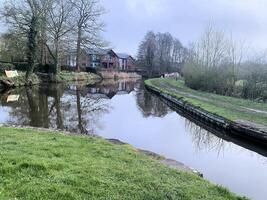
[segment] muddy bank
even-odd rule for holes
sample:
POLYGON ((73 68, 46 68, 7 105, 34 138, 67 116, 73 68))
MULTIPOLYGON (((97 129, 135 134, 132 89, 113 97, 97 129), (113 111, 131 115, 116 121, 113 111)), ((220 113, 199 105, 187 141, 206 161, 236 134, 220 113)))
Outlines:
POLYGON ((193 105, 192 105, 180 98, 173 97, 172 95, 163 93, 158 89, 152 86, 146 84, 146 88, 159 96, 160 96, 164 98, 173 104, 173 107, 177 110, 181 110, 185 112, 185 113, 198 120, 203 121, 210 124, 222 129, 228 133, 229 134, 244 138, 253 142, 259 143, 259 144, 267 146, 267 130, 265 126, 263 126, 245 121, 231 121, 223 117, 213 114, 193 105))

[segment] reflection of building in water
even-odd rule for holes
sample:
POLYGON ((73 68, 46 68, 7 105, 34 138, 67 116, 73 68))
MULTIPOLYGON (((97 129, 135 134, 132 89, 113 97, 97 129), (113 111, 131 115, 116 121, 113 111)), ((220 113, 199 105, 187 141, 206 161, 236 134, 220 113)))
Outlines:
POLYGON ((6 122, 9 124, 60 129, 87 134, 93 133, 97 129, 101 129, 102 125, 101 118, 102 120, 103 115, 109 112, 111 108, 109 99, 118 94, 127 93, 133 91, 135 87, 139 87, 140 82, 130 81, 119 81, 109 80, 92 87, 79 85, 71 85, 67 86, 62 84, 56 84, 44 85, 40 87, 26 88, 21 88, 14 92, 20 95, 20 97, 17 102, 6 102, 7 97, 10 93, 1 96, 1 105, 10 108, 8 121, 6 122))
POLYGON ((105 80, 99 84, 96 84, 98 85, 92 87, 84 88, 86 91, 83 92, 87 93, 94 94, 94 95, 103 97, 103 95, 107 96, 105 97, 111 99, 116 95, 124 94, 128 94, 133 91, 136 87, 139 87, 140 83, 140 82, 134 79, 135 80, 120 80, 116 81, 112 79, 110 80, 105 80))
POLYGON ((68 87, 60 84, 56 85, 49 85, 40 87, 26 88, 22 88, 18 90, 20 97, 18 102, 8 103, 4 100, 6 98, 1 98, 1 105, 10 108, 8 121, 6 123, 10 124, 49 128, 56 129, 60 129, 87 134, 92 133, 96 126, 101 126, 99 120, 103 114, 109 112, 108 104, 100 98, 90 98, 90 96, 84 95, 84 97, 81 93, 83 87, 76 86, 68 87))

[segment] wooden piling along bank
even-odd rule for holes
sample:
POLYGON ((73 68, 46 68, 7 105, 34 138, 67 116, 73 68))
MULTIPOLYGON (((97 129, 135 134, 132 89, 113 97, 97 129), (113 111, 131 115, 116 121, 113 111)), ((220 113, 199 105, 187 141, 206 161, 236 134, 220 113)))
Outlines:
POLYGON ((193 105, 180 98, 173 97, 172 95, 163 93, 158 89, 152 86, 146 85, 146 88, 150 91, 161 97, 162 97, 170 102, 175 110, 181 110, 195 119, 208 123, 221 129, 234 136, 236 136, 244 138, 253 142, 259 143, 262 145, 266 145, 267 148, 267 131, 262 129, 241 123, 237 122, 231 121, 223 117, 213 114, 193 105))

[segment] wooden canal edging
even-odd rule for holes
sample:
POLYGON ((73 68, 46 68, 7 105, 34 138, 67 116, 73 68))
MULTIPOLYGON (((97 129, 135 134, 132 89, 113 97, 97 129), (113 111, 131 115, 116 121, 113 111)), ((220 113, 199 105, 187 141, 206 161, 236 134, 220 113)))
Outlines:
POLYGON ((195 106, 189 103, 181 98, 177 98, 169 94, 163 93, 158 89, 155 87, 149 85, 145 85, 145 86, 148 90, 165 99, 171 103, 173 108, 176 110, 182 111, 189 115, 193 118, 202 122, 208 123, 221 129, 229 134, 233 136, 238 137, 244 138, 250 141, 255 143, 255 142, 265 146, 267 147, 267 131, 259 128, 242 123, 231 121, 225 118, 209 112, 201 108, 195 106))

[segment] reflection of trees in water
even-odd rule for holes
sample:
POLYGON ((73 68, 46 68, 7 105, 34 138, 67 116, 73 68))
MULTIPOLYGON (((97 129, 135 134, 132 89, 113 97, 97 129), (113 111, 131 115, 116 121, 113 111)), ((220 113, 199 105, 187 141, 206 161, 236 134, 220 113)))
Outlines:
POLYGON ((12 108, 9 114, 10 114, 11 118, 8 122, 9 124, 26 125, 49 128, 48 118, 49 114, 48 113, 48 99, 47 95, 43 93, 43 94, 39 93, 40 88, 36 87, 31 87, 33 88, 26 88, 20 89, 14 92, 21 94, 18 102, 8 103, 7 104, 5 100, 1 101, 2 106, 7 106, 11 108, 12 108))
POLYGON ((221 138, 220 138, 206 130, 199 126, 189 120, 185 119, 185 127, 187 132, 191 135, 193 143, 195 144, 197 150, 201 151, 202 150, 216 151, 218 154, 218 155, 224 152, 225 146, 228 144, 221 138))
POLYGON ((97 126, 100 127, 99 120, 104 113, 108 112, 108 105, 103 99, 95 97, 91 97, 87 94, 85 95, 81 95, 82 86, 77 86, 73 93, 69 92, 68 87, 60 84, 53 84, 46 87, 41 87, 25 88, 17 91, 20 95, 19 102, 7 103, 2 99, 2 105, 12 108, 9 114, 11 116, 8 122, 9 124, 26 125, 37 127, 41 127, 68 130, 87 134, 92 132, 97 126))
MULTIPOLYGON (((104 114, 109 112, 110 107, 108 103, 108 100, 101 98, 97 96, 91 96, 90 93, 83 95, 82 92, 83 87, 77 86, 74 92, 74 95, 66 94, 63 99, 62 104, 67 105, 66 108, 70 111, 64 112, 65 122, 66 129, 73 131, 77 131, 77 130, 81 133, 86 134, 90 134, 95 133, 95 129, 101 129, 102 127, 100 120, 104 114)), ((64 105, 63 110, 65 111, 64 105)))
POLYGON ((163 117, 168 114, 169 110, 168 106, 162 101, 157 96, 153 95, 145 89, 143 84, 141 84, 140 88, 137 92, 136 94, 137 104, 139 109, 142 113, 144 117, 154 116, 159 117, 163 117))
MULTIPOLYGON (((266 164, 267 162, 266 155, 267 155, 265 147, 261 149, 261 147, 254 144, 247 143, 247 141, 243 141, 238 138, 235 140, 225 140, 202 128, 189 120, 185 119, 185 122, 186 130, 192 137, 192 141, 195 145, 198 151, 205 150, 216 152, 217 152, 217 155, 224 154, 225 151, 231 149, 229 150, 234 150, 239 152, 240 153, 244 153, 249 157, 253 157, 257 158, 260 163, 266 164)), ((222 135, 223 138, 226 135, 222 135)))
POLYGON ((27 88, 23 88, 15 92, 20 95, 19 102, 7 103, 3 100, 1 105, 5 105, 11 108, 10 114, 9 124, 26 125, 37 127, 41 127, 68 130, 72 132, 78 132, 86 134, 91 133, 95 133, 96 130, 102 128, 104 124, 101 123, 101 119, 105 113, 108 113, 110 109, 109 100, 115 94, 127 94, 134 90, 136 91, 136 97, 139 108, 145 117, 151 116, 163 117, 169 112, 168 107, 157 97, 152 95, 147 91, 145 89, 141 81, 131 80, 125 80, 113 81, 109 80, 95 86, 72 85, 54 84, 50 84, 46 86, 27 88))

